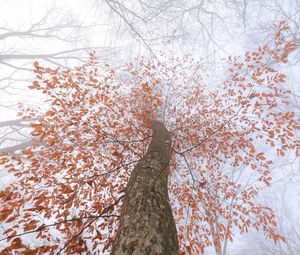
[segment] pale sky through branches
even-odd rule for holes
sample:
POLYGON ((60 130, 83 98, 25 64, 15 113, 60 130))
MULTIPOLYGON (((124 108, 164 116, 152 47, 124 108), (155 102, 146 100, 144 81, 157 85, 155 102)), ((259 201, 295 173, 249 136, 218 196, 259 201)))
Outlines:
MULTIPOLYGON (((21 104, 27 107, 37 107, 43 113, 49 105, 49 97, 28 88, 36 78, 33 72, 35 60, 44 67, 71 69, 89 62, 89 53, 95 52, 100 64, 122 69, 125 63, 138 63, 142 58, 158 60, 172 59, 175 63, 177 57, 188 56, 200 61, 204 79, 207 85, 207 90, 219 92, 224 81, 229 78, 227 57, 232 56, 243 56, 248 52, 273 41, 277 29, 274 25, 281 21, 286 21, 290 29, 285 39, 295 43, 295 51, 288 56, 289 64, 268 63, 288 75, 283 87, 292 93, 290 106, 278 108, 278 112, 286 110, 295 112, 299 120, 300 110, 300 0, 219 0, 215 1, 205 0, 152 0, 128 0, 124 1, 114 0, 21 0, 0 0, 0 153, 8 148, 11 153, 23 149, 32 144, 30 136, 30 120, 20 121, 18 114, 21 104)), ((226 255, 260 254, 291 255, 300 253, 300 218, 298 212, 300 208, 300 160, 292 153, 280 159, 274 154, 272 172, 273 182, 269 189, 264 190, 256 200, 263 202, 275 210, 280 233, 287 237, 287 244, 274 246, 271 241, 264 239, 262 233, 253 231, 245 235, 235 234, 234 242, 228 244, 226 255), (254 244, 248 251, 249 242, 254 244)), ((10 174, 0 168, 0 188, 4 188, 15 179, 10 174)), ((214 249, 209 247, 204 255, 215 255, 214 249)), ((251 175, 241 174, 245 181, 250 183, 251 175)), ((0 225, 0 239, 2 239, 2 231, 0 225)), ((295 136, 300 137, 299 131, 295 136)))

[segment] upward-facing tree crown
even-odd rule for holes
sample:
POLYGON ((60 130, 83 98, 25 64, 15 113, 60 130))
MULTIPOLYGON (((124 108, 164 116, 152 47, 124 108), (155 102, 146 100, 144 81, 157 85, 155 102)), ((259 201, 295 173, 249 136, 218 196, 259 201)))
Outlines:
POLYGON ((1 165, 13 173, 17 179, 0 192, 1 209, 0 219, 5 230, 1 242, 5 243, 0 255, 13 251, 25 254, 97 254, 107 254, 110 249, 115 232, 127 182, 131 171, 146 150, 152 134, 149 127, 152 120, 163 121, 171 133, 172 158, 169 180, 169 192, 173 211, 177 226, 181 253, 186 254, 201 254, 207 246, 213 246, 218 253, 225 241, 232 240, 234 230, 244 234, 251 228, 262 229, 266 236, 276 241, 285 240, 276 230, 275 214, 272 209, 257 203, 255 199, 260 190, 271 183, 270 168, 273 163, 271 155, 267 149, 281 157, 289 151, 294 151, 299 155, 299 143, 294 134, 300 129, 299 117, 287 107, 290 103, 290 93, 285 87, 286 76, 274 67, 275 63, 287 64, 287 57, 295 49, 295 44, 285 40, 283 34, 289 29, 285 21, 277 24, 278 31, 273 41, 241 57, 228 57, 228 76, 221 88, 215 89, 204 85, 202 64, 189 57, 160 61, 143 59, 137 64, 129 64, 118 71, 106 65, 99 67, 95 54, 91 52, 89 62, 72 70, 42 67, 38 62, 34 63, 36 79, 30 87, 47 95, 48 110, 42 113, 33 108, 21 107, 19 112, 23 118, 36 118, 32 125, 32 146, 20 152, 1 154, 1 165), (37 240, 32 243, 26 242, 28 236, 37 240), (240 177, 242 172, 247 175, 249 182, 240 177))

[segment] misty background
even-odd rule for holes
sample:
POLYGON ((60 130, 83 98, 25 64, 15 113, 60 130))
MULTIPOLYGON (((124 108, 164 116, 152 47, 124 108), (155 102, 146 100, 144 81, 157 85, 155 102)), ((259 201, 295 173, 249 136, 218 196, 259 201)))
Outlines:
MULTIPOLYGON (((29 106, 37 106, 47 108, 46 98, 28 88, 35 76, 32 71, 34 60, 45 66, 60 66, 66 68, 85 63, 91 50, 95 50, 100 62, 109 64, 117 68, 125 63, 134 62, 143 56, 160 59, 162 53, 168 56, 182 56, 188 54, 196 58, 202 59, 206 79, 209 85, 217 89, 225 79, 226 58, 230 55, 242 55, 246 52, 270 41, 275 30, 274 23, 285 20, 289 23, 292 31, 287 39, 295 41, 297 49, 289 58, 290 62, 288 66, 276 66, 289 75, 285 86, 293 92, 293 111, 300 113, 300 61, 300 0, 294 0, 168 0, 88 0, 84 1, 74 0, 55 1, 45 0, 0 0, 0 151, 9 150, 14 151, 25 148, 30 142, 29 129, 30 123, 19 119, 17 112, 20 103, 29 106)), ((272 241, 265 238, 262 233, 254 231, 244 235, 236 234, 233 242, 229 244, 227 255, 236 255, 251 254, 255 255, 264 254, 293 255, 300 254, 300 164, 295 155, 287 155, 285 159, 275 162, 273 170, 273 182, 271 187, 265 190, 259 199, 277 212, 278 227, 281 234, 286 237, 287 242, 275 245, 272 241)), ((11 175, 0 169, 0 188, 4 187, 14 179, 11 175)), ((205 254, 214 254, 213 249, 205 254)))

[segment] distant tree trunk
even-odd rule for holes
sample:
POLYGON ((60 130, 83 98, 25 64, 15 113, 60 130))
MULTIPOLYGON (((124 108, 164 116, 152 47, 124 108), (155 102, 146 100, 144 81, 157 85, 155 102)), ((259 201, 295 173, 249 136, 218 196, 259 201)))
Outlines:
POLYGON ((171 155, 170 142, 170 134, 162 122, 156 121, 152 121, 151 126, 153 133, 152 141, 146 153, 133 170, 126 191, 123 207, 121 213, 120 224, 113 245, 111 255, 178 255, 178 241, 176 228, 169 201, 167 186, 169 167, 169 163, 171 155))

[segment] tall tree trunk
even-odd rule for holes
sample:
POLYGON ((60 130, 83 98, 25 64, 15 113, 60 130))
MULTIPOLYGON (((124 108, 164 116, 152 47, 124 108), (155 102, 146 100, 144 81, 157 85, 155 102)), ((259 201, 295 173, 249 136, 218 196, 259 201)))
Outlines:
POLYGON ((169 163, 171 155, 170 142, 170 134, 162 122, 156 121, 152 121, 151 126, 153 133, 152 140, 146 153, 133 170, 126 191, 123 207, 121 213, 120 224, 113 245, 111 255, 178 255, 178 241, 176 228, 169 201, 167 186, 169 167, 169 163))

